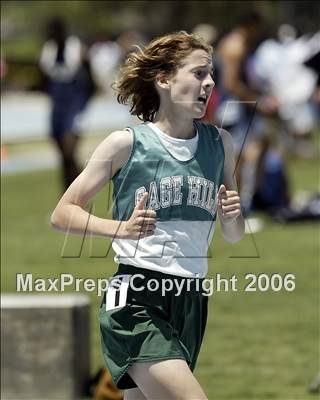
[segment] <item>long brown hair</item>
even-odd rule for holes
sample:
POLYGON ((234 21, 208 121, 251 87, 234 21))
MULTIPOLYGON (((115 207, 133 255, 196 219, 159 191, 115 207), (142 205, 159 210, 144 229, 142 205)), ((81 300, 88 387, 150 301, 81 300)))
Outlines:
POLYGON ((173 75, 181 64, 182 60, 197 49, 205 50, 208 54, 212 55, 212 47, 207 44, 199 37, 189 34, 184 31, 180 31, 156 38, 151 41, 149 45, 137 52, 130 53, 120 71, 118 79, 114 82, 113 87, 117 95, 117 99, 120 104, 131 105, 130 113, 135 116, 144 121, 152 121, 160 105, 160 99, 155 87, 155 82, 156 76, 160 73, 169 77, 173 75))

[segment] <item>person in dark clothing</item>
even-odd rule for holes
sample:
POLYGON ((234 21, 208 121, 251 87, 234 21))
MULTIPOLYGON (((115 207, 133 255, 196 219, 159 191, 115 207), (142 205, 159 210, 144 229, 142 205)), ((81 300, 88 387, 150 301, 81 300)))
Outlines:
POLYGON ((263 139, 266 134, 265 117, 276 115, 278 106, 276 99, 270 96, 264 96, 252 87, 249 82, 250 70, 250 59, 261 36, 263 25, 263 21, 260 15, 254 12, 250 12, 242 17, 229 32, 221 37, 217 46, 216 57, 216 66, 219 73, 219 78, 217 82, 217 90, 219 94, 219 103, 216 107, 215 112, 216 123, 230 132, 233 138, 236 153, 239 160, 237 171, 243 208, 246 214, 250 211, 252 199, 254 193, 258 167, 263 150, 263 139))
POLYGON ((59 18, 54 18, 47 24, 46 33, 47 40, 42 49, 40 59, 40 68, 46 78, 47 84, 47 90, 52 102, 52 108, 50 120, 50 135, 56 145, 61 158, 63 173, 63 181, 64 189, 67 189, 80 172, 75 154, 79 141, 79 117, 81 113, 85 108, 93 92, 93 86, 88 62, 85 59, 85 55, 84 47, 79 38, 75 36, 69 36, 64 22, 59 18))

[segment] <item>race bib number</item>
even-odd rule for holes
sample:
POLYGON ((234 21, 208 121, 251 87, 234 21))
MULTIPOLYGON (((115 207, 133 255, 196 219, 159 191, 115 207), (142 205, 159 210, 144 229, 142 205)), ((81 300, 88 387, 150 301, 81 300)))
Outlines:
POLYGON ((126 305, 127 295, 130 279, 132 275, 118 275, 113 277, 110 282, 107 290, 106 299, 106 311, 112 310, 118 308, 124 307, 126 305))

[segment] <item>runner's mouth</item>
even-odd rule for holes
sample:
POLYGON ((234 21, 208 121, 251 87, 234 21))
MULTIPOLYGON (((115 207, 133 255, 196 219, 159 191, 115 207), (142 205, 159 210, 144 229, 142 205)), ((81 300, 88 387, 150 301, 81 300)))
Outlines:
POLYGON ((207 103, 207 98, 208 100, 207 96, 199 96, 198 98, 198 102, 202 102, 200 103, 205 104, 207 103))

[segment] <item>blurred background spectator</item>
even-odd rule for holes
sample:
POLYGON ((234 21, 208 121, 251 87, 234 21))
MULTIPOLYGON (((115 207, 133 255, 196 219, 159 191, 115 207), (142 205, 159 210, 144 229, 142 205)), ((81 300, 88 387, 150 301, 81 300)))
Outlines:
POLYGON ((110 94, 111 86, 114 81, 116 73, 120 65, 125 59, 128 53, 137 50, 137 46, 141 47, 147 42, 140 32, 132 30, 133 31, 126 31, 122 33, 115 39, 101 36, 95 39, 91 44, 88 51, 89 60, 94 81, 102 93, 105 92, 110 94))
POLYGON ((316 72, 306 66, 304 63, 320 50, 320 32, 313 35, 303 35, 297 38, 297 31, 292 25, 286 24, 282 24, 278 29, 276 38, 269 38, 262 42, 255 53, 251 71, 251 81, 265 93, 270 94, 276 98, 279 104, 278 111, 278 116, 284 127, 287 133, 287 139, 291 145, 291 151, 298 156, 307 157, 312 155, 312 144, 311 137, 316 124, 316 117, 312 97, 316 88, 317 78, 316 72))
POLYGON ((76 152, 80 136, 80 129, 79 120, 81 112, 83 111, 94 91, 94 84, 91 76, 90 65, 87 59, 86 50, 79 38, 73 35, 69 35, 64 21, 59 17, 55 17, 48 22, 46 29, 46 41, 42 49, 40 59, 40 67, 47 81, 47 90, 52 102, 52 110, 50 120, 50 134, 59 152, 61 160, 63 172, 63 188, 66 189, 78 175, 80 171, 76 157, 76 152))
POLYGON ((216 85, 218 101, 214 111, 213 121, 219 126, 229 131, 233 137, 237 158, 237 174, 243 210, 247 215, 252 205, 252 200, 256 187, 256 177, 260 174, 258 170, 266 141, 267 129, 263 116, 276 114, 277 108, 277 100, 271 95, 261 97, 262 92, 250 84, 250 62, 262 34, 264 25, 262 17, 256 12, 251 12, 242 16, 230 30, 220 36, 217 46, 215 64, 217 70, 216 85))

